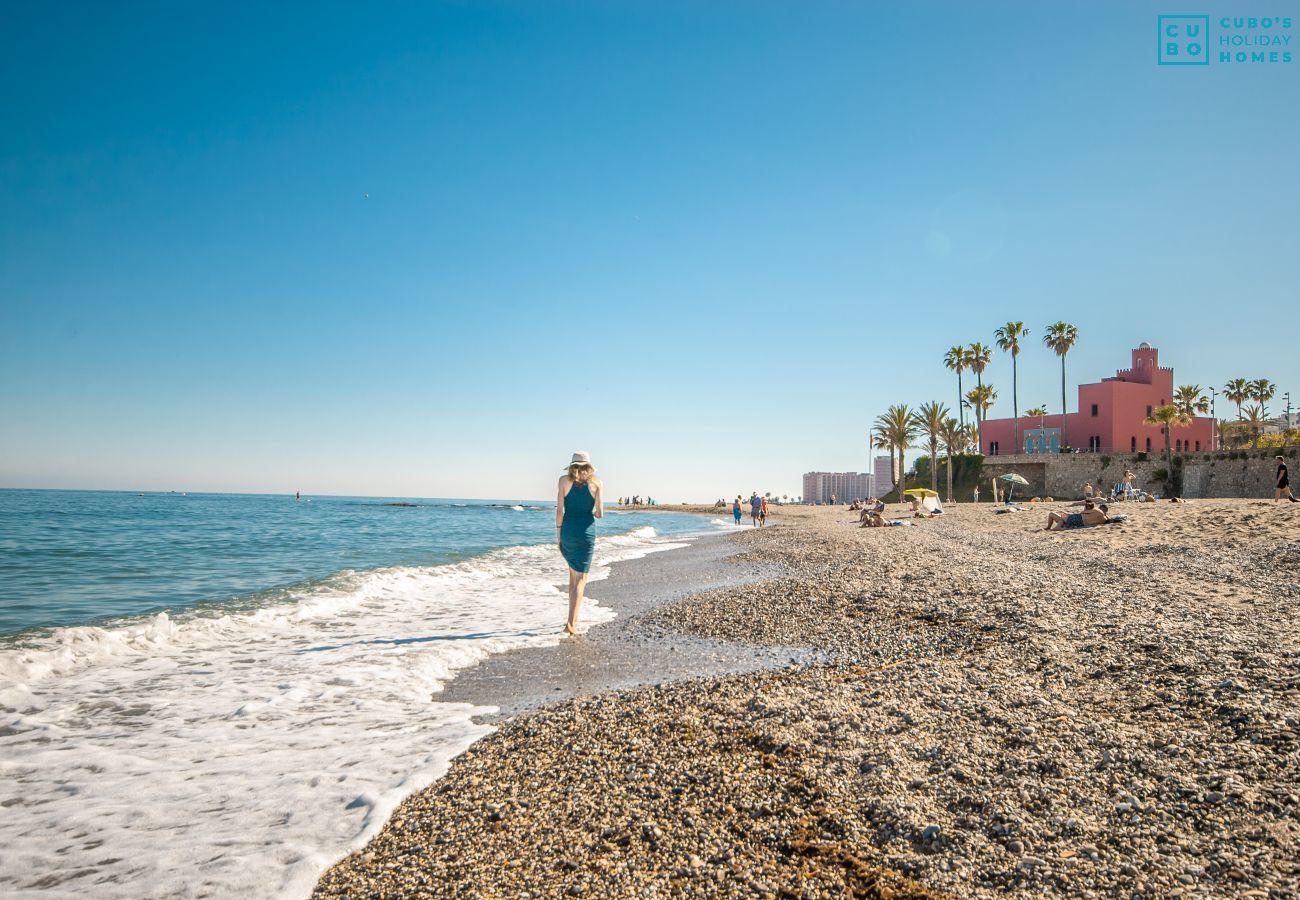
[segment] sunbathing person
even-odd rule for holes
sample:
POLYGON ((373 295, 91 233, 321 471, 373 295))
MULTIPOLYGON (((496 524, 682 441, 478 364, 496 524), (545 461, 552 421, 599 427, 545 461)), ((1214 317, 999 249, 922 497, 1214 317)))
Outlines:
POLYGON ((1045 530, 1052 530, 1053 526, 1060 530, 1100 525, 1111 521, 1108 515, 1108 508, 1103 504, 1100 508, 1096 508, 1091 502, 1086 502, 1083 512, 1077 513, 1050 512, 1045 530))

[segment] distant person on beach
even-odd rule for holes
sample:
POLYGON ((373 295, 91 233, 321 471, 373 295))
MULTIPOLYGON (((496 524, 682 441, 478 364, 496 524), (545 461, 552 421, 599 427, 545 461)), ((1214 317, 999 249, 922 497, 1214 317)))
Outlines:
POLYGON ((980 491, 978 484, 973 487, 973 502, 978 504, 980 491))
POLYGON ((1085 483, 1083 493, 1084 500, 1093 500, 1095 492, 1092 483, 1085 483))
POLYGON ((734 501, 732 511, 735 525, 740 526, 743 514, 741 497, 737 496, 734 501))
POLYGON ((1083 512, 1079 513, 1050 512, 1045 530, 1052 530, 1053 526, 1058 530, 1063 530, 1104 524, 1109 521, 1108 508, 1103 504, 1099 509, 1090 501, 1086 501, 1083 512))
POLYGON ((761 527, 765 526, 765 522, 768 515, 768 503, 766 498, 762 498, 759 513, 759 526, 761 527))
POLYGON ((596 476, 588 452, 578 451, 572 455, 571 462, 558 482, 556 525, 558 547, 569 568, 569 612, 564 631, 570 635, 575 635, 586 582, 593 559, 596 533, 595 520, 603 517, 603 505, 601 501, 602 484, 596 476))
POLYGON ((1275 502, 1280 499, 1285 494, 1287 498, 1291 502, 1298 502, 1292 490, 1289 486, 1289 479, 1288 468, 1283 456, 1279 455, 1274 458, 1277 463, 1277 469, 1275 481, 1275 502))
POLYGON ((1121 483, 1117 486, 1116 491, 1117 496, 1121 494, 1125 500, 1133 499, 1135 492, 1134 482, 1136 481, 1136 475, 1130 470, 1126 470, 1121 483))
POLYGON ((755 490, 750 498, 751 516, 753 527, 759 527, 759 518, 761 510, 761 499, 755 490))

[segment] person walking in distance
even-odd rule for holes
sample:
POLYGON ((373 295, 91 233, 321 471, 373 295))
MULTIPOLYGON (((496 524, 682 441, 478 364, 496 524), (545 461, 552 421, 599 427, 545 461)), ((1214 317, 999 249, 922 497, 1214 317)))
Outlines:
POLYGON ((766 519, 768 514, 768 503, 766 497, 762 497, 760 502, 759 519, 759 526, 761 527, 765 526, 766 519))
POLYGON ((761 511, 761 499, 755 490, 750 498, 751 516, 753 527, 759 527, 759 518, 761 511))
POLYGON ((570 635, 575 635, 586 583, 593 558, 596 534, 595 519, 603 518, 602 483, 596 476, 588 452, 578 451, 572 455, 571 462, 558 482, 556 525, 558 547, 569 568, 569 612, 564 631, 570 635))
POLYGON ((735 525, 740 526, 743 514, 741 497, 738 494, 733 503, 732 511, 735 525))
POLYGON ((1280 499, 1285 495, 1290 502, 1297 502, 1297 499, 1289 485, 1289 477, 1288 468, 1283 456, 1279 455, 1275 457, 1277 468, 1275 482, 1275 502, 1280 499))

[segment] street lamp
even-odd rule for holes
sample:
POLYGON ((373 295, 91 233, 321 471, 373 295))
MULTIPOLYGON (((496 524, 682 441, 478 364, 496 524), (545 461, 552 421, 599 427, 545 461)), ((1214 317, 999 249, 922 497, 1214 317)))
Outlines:
POLYGON ((1212 421, 1211 450, 1218 450, 1217 439, 1218 430, 1217 423, 1217 418, 1215 412, 1215 401, 1219 392, 1215 389, 1211 387, 1211 415, 1212 421))

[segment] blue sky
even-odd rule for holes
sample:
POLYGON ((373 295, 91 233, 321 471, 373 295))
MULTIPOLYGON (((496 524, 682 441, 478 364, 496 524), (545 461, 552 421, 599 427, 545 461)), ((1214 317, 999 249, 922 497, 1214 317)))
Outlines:
MULTIPOLYGON (((1010 318, 1033 330, 1021 364, 1021 408, 1059 397, 1057 360, 1039 344, 1046 323, 1064 317, 1082 333, 1070 362, 1071 385, 1112 374, 1141 340, 1156 344, 1179 382, 1268 377, 1300 398, 1296 284, 1300 284, 1300 188, 1294 174, 1300 65, 1157 67, 1155 3, 923 3, 418 3, 404 4, 32 4, 9 11, 0 64, 0 485, 544 498, 572 449, 591 450, 612 492, 700 500, 755 489, 795 493, 806 469, 865 469, 867 424, 891 402, 955 401, 955 382, 940 362, 949 345, 984 340, 1010 318)), ((1010 363, 999 355, 986 376, 1001 392, 994 415, 1010 413, 1010 363)), ((1191 10, 1242 14, 1243 4, 1191 10)))

